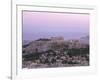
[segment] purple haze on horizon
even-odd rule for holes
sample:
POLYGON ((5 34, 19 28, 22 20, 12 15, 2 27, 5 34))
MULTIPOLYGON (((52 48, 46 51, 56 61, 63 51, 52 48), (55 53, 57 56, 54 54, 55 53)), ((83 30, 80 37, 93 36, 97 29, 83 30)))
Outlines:
POLYGON ((49 38, 51 37, 62 36, 66 39, 75 39, 85 36, 89 35, 89 14, 77 14, 61 13, 56 13, 40 12, 33 12, 23 11, 23 40, 35 40, 39 38, 49 38))

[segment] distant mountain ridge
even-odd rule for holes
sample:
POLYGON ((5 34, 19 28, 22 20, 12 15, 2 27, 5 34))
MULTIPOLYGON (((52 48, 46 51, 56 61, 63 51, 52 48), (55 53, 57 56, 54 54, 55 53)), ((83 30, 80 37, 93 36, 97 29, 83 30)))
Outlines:
POLYGON ((80 41, 84 43, 89 44, 89 36, 84 36, 86 37, 82 37, 81 36, 80 41))
POLYGON ((27 40, 23 40, 22 43, 22 45, 26 45, 30 43, 32 41, 27 40))

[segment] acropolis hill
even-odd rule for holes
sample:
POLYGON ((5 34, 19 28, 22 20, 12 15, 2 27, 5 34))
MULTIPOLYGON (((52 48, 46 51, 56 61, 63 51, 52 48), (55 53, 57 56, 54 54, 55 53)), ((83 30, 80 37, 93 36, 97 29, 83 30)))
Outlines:
POLYGON ((58 49, 62 48, 66 46, 70 49, 73 48, 84 48, 88 46, 88 45, 83 43, 79 40, 64 40, 64 37, 60 36, 61 37, 57 37, 45 38, 41 38, 34 41, 32 41, 26 46, 27 45, 23 46, 23 51, 27 53, 31 53, 36 51, 37 50, 39 52, 48 51, 46 50, 54 49, 58 49))
POLYGON ((49 38, 40 38, 36 40, 29 42, 29 44, 25 45, 24 44, 22 49, 23 51, 22 55, 23 63, 22 67, 25 68, 39 68, 54 67, 61 67, 76 66, 88 66, 89 64, 89 44, 86 44, 82 42, 79 40, 64 40, 64 38, 62 37, 53 37, 49 38))

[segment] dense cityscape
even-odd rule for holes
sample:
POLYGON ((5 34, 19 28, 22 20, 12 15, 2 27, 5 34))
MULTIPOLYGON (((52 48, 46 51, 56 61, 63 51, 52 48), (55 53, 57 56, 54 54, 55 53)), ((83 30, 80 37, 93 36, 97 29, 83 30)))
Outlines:
POLYGON ((40 38, 36 40, 30 42, 26 44, 23 43, 22 48, 22 68, 29 68, 27 69, 36 68, 44 68, 59 67, 64 67, 79 66, 89 66, 89 43, 87 43, 79 39, 78 41, 78 39, 64 40, 65 39, 61 36, 62 37, 58 37, 44 38, 40 38))

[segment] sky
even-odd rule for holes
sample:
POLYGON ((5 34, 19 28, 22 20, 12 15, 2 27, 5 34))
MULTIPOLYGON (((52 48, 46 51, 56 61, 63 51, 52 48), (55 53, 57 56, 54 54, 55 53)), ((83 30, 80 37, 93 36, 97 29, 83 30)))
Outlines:
POLYGON ((66 39, 75 39, 89 35, 89 14, 80 14, 72 13, 74 14, 70 13, 60 13, 48 12, 44 12, 28 11, 23 11, 22 17, 23 19, 22 18, 23 24, 22 22, 23 26, 22 25, 23 29, 23 32, 22 30, 23 36, 23 40, 36 40, 40 38, 45 38, 56 37, 63 36, 65 40, 66 39))

